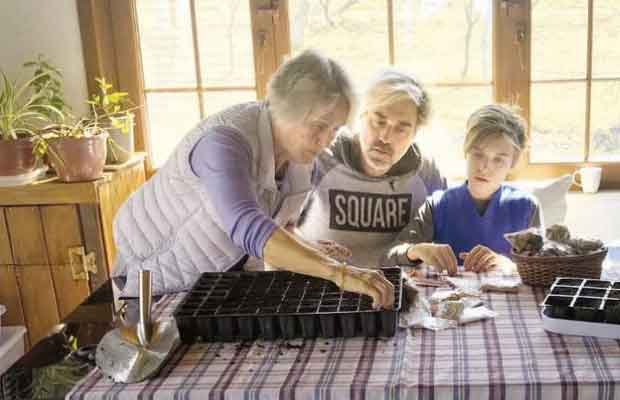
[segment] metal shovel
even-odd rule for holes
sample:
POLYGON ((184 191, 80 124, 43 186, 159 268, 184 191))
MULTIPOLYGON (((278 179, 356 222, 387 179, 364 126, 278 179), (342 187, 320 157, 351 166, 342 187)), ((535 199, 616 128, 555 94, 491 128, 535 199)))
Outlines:
POLYGON ((172 318, 154 323, 151 320, 151 276, 149 270, 140 270, 139 319, 137 325, 122 325, 107 333, 98 344, 96 352, 96 363, 104 375, 109 376, 114 382, 130 383, 139 382, 153 375, 158 371, 172 351, 180 342, 178 329, 176 323, 172 318))

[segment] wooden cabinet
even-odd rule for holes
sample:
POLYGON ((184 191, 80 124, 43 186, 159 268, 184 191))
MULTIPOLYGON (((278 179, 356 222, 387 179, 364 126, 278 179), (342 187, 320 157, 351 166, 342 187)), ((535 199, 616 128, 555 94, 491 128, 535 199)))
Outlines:
POLYGON ((93 291, 107 280, 116 254, 112 234, 112 222, 117 210, 127 197, 145 181, 144 155, 138 154, 129 162, 113 171, 106 172, 103 178, 96 181, 69 184, 51 180, 20 187, 0 188, 0 304, 6 305, 7 311, 2 320, 4 325, 24 325, 28 328, 27 339, 28 345, 32 345, 44 336, 93 291))

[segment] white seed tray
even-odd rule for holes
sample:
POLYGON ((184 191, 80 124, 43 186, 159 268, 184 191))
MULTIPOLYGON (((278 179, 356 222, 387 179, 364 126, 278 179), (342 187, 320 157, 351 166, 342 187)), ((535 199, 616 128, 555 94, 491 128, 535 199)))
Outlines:
POLYGON ((554 318, 550 317, 545 314, 545 308, 542 309, 541 314, 544 329, 551 332, 566 335, 591 336, 596 337, 616 339, 620 339, 620 324, 591 322, 554 318))

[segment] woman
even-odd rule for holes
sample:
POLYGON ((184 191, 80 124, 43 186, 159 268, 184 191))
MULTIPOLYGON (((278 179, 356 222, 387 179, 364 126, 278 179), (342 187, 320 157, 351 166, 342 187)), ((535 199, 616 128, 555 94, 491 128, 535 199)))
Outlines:
POLYGON ((183 139, 164 166, 123 205, 115 220, 114 234, 118 252, 115 274, 127 276, 123 295, 136 295, 138 290, 138 269, 145 268, 152 271, 154 294, 188 289, 201 272, 228 270, 242 266, 249 257, 261 259, 275 267, 331 280, 342 289, 371 295, 376 306, 390 307, 393 302, 393 286, 379 273, 346 265, 307 245, 282 227, 296 218, 302 202, 310 187, 311 164, 318 153, 331 142, 337 130, 346 123, 355 103, 349 79, 341 67, 332 60, 311 51, 306 51, 282 65, 270 79, 266 100, 236 105, 204 120, 183 139))

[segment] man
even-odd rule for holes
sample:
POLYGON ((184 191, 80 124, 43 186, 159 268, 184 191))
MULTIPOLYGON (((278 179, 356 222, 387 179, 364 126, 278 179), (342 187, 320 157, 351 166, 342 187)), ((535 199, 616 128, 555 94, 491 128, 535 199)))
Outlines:
POLYGON ((445 189, 446 183, 433 162, 423 156, 414 141, 419 128, 427 121, 429 110, 428 95, 422 86, 412 77, 396 70, 383 70, 371 83, 363 97, 358 133, 343 131, 330 146, 318 156, 313 177, 313 190, 307 200, 297 225, 298 231, 306 240, 317 241, 329 239, 351 250, 351 262, 356 265, 372 268, 380 268, 380 259, 426 198, 436 190, 445 189))

